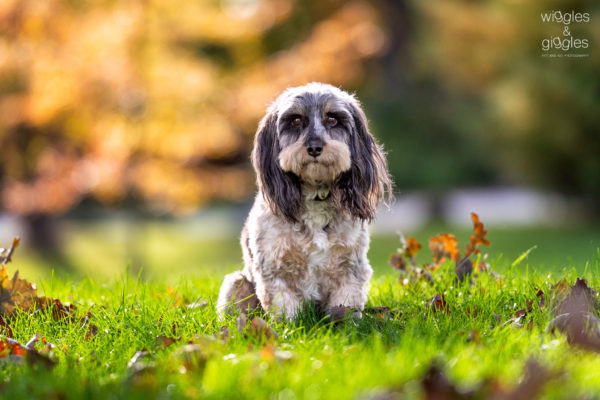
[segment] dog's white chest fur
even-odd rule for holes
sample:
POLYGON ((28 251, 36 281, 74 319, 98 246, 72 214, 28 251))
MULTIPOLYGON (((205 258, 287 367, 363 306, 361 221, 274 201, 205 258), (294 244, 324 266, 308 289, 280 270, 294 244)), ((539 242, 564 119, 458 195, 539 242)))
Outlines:
POLYGON ((306 273, 303 278, 302 292, 305 299, 316 300, 322 300, 323 294, 320 288, 321 277, 331 264, 331 245, 329 236, 327 230, 331 227, 333 215, 329 204, 325 201, 308 201, 306 205, 308 209, 303 213, 301 222, 297 223, 295 228, 299 233, 304 229, 304 234, 298 236, 296 243, 305 249, 306 261, 306 273))
POLYGON ((273 232, 273 227, 269 232, 275 234, 263 242, 266 246, 264 255, 269 262, 261 264, 264 266, 273 265, 273 271, 263 268, 263 273, 271 273, 282 278, 306 300, 324 301, 339 280, 357 274, 356 267, 364 265, 368 243, 368 236, 364 222, 342 217, 336 213, 329 201, 317 201, 308 199, 305 204, 305 209, 298 223, 281 226, 273 232))

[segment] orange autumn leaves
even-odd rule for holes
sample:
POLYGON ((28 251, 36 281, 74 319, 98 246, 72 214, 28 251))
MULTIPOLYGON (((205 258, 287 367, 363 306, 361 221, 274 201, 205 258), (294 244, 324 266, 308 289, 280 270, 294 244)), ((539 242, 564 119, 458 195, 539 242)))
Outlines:
MULTIPOLYGON (((453 261, 462 269, 467 264, 472 269, 469 259, 471 255, 479 255, 480 253, 478 246, 483 245, 490 246, 490 241, 486 238, 487 232, 477 213, 471 213, 473 224, 474 235, 470 235, 463 257, 458 247, 459 243, 455 235, 451 233, 442 233, 432 237, 429 240, 429 248, 432 253, 432 262, 425 265, 423 269, 416 267, 416 255, 422 247, 420 243, 415 239, 411 237, 405 238, 401 235, 400 239, 402 246, 398 251, 390 256, 390 264, 395 268, 414 277, 419 277, 424 276, 431 280, 431 273, 437 269, 443 264, 448 261, 453 261)), ((477 259, 474 264, 476 268, 479 263, 477 259)), ((482 265, 482 269, 486 269, 482 265)))

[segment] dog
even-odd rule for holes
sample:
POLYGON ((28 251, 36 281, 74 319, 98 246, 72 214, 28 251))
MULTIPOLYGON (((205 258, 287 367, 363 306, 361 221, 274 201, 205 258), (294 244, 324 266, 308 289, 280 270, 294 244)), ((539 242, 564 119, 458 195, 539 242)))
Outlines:
POLYGON ((383 149, 369 132, 365 115, 358 101, 353 95, 328 84, 311 83, 304 86, 287 89, 270 105, 258 128, 251 157, 257 176, 258 192, 241 234, 244 268, 226 276, 220 290, 217 306, 220 315, 237 312, 248 312, 257 308, 291 319, 297 316, 304 302, 316 302, 329 314, 339 306, 361 313, 367 300, 368 284, 373 272, 366 255, 369 245, 368 223, 374 218, 376 207, 381 200, 391 200, 392 186, 383 149))

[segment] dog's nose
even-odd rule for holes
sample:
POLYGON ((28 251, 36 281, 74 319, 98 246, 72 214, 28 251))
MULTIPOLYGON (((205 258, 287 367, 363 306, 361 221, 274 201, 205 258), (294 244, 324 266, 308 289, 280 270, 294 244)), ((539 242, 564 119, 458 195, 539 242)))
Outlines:
POLYGON ((321 154, 323 149, 322 144, 320 141, 313 140, 308 143, 307 147, 307 151, 309 155, 313 157, 317 157, 321 154))

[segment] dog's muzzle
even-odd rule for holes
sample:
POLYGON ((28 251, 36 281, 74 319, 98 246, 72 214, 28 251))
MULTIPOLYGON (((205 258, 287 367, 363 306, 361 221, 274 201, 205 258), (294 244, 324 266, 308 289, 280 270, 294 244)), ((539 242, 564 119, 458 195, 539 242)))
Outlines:
POLYGON ((322 140, 318 139, 310 139, 306 146, 307 152, 310 156, 317 158, 322 152, 323 148, 323 144, 322 140))

